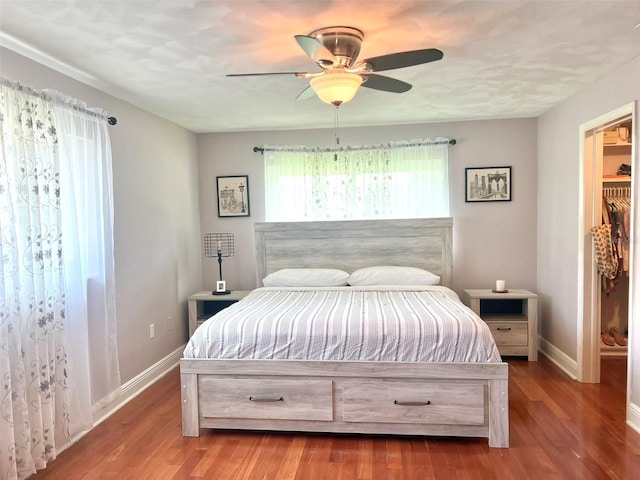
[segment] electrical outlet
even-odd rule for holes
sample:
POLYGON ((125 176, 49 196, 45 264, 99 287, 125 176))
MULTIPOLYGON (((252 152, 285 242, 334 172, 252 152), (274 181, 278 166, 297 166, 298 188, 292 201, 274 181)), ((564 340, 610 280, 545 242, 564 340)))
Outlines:
POLYGON ((167 330, 171 330, 172 328, 172 316, 168 316, 166 319, 166 326, 167 330))
POLYGON ((155 324, 150 324, 149 329, 149 338, 154 338, 155 336, 155 324))

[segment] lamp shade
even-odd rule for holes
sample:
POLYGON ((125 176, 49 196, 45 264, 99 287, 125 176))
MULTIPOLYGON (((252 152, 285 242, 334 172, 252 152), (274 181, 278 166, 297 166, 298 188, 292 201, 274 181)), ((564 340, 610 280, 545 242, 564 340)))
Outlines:
POLYGON ((310 85, 318 96, 323 102, 338 106, 349 101, 354 97, 363 81, 363 79, 360 75, 353 73, 338 72, 334 73, 328 73, 315 77, 310 80, 310 85))
POLYGON ((219 252, 222 257, 229 257, 234 256, 234 235, 231 233, 208 233, 204 235, 204 252, 206 257, 211 258, 216 258, 219 252))

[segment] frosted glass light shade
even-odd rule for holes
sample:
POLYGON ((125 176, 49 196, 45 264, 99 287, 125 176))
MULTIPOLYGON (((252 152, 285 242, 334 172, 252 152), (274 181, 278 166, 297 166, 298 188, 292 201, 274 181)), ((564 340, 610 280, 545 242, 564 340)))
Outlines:
POLYGON ((341 72, 339 73, 329 73, 312 78, 310 84, 314 91, 323 102, 338 106, 349 101, 354 97, 363 81, 363 79, 359 74, 341 72))

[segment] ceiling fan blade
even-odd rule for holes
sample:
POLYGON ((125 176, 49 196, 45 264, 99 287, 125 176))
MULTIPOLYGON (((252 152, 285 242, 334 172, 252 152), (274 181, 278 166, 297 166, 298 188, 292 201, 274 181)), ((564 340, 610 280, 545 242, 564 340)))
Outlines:
POLYGON ((390 77, 373 74, 362 74, 365 80, 361 85, 363 87, 396 93, 402 93, 411 89, 413 85, 390 77))
POLYGON ((303 77, 308 76, 307 72, 266 72, 262 73, 247 73, 229 74, 225 75, 228 77, 232 77, 253 76, 276 75, 293 75, 303 77))
POLYGON ((315 96, 315 92, 311 86, 308 86, 308 87, 301 91, 298 95, 295 100, 305 100, 311 98, 315 96))
POLYGON ((338 63, 336 58, 318 39, 305 35, 296 35, 295 38, 298 43, 308 56, 320 65, 323 66, 330 66, 338 63))
POLYGON ((419 50, 400 52, 371 58, 367 59, 362 62, 367 64, 375 72, 401 68, 427 63, 439 60, 443 58, 443 52, 437 49, 424 49, 419 50))

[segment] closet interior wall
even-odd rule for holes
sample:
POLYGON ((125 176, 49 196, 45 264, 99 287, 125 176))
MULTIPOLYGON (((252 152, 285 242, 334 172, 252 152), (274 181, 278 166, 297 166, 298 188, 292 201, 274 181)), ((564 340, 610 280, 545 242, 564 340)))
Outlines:
POLYGON ((602 162, 602 190, 603 202, 602 209, 603 221, 611 223, 614 252, 618 257, 620 265, 618 274, 612 282, 602 279, 601 300, 601 328, 603 333, 601 347, 601 355, 626 355, 627 351, 626 340, 628 336, 629 284, 628 256, 629 252, 629 224, 631 204, 631 170, 625 166, 631 167, 631 120, 626 120, 605 129, 602 162), (607 345, 604 340, 613 341, 614 345, 607 345))

